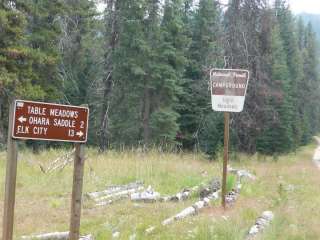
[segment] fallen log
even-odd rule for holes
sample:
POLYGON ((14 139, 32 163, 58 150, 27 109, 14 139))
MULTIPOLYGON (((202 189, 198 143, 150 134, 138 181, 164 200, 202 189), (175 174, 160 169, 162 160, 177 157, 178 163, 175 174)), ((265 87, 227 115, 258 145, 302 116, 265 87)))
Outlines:
POLYGON ((174 222, 175 221, 181 220, 189 216, 196 215, 199 211, 205 207, 209 206, 209 204, 211 200, 215 200, 219 198, 219 191, 216 192, 210 195, 202 200, 198 201, 191 206, 187 208, 186 208, 174 216, 171 217, 162 221, 162 225, 165 226, 170 224, 174 222))
POLYGON ((87 193, 84 195, 88 198, 96 202, 96 206, 103 206, 111 204, 122 199, 129 198, 131 194, 142 191, 144 189, 143 184, 143 183, 138 181, 136 182, 131 183, 124 185, 116 185, 107 187, 107 189, 102 191, 87 193))
POLYGON ((111 204, 122 199, 129 198, 131 194, 135 193, 144 189, 144 187, 140 187, 136 189, 134 189, 126 190, 112 194, 100 197, 101 198, 95 198, 96 206, 103 206, 111 204))
POLYGON ((107 187, 107 189, 102 191, 87 193, 86 196, 92 199, 96 199, 101 197, 104 196, 115 194, 115 193, 127 190, 134 189, 141 187, 143 187, 143 183, 138 181, 136 182, 131 183, 124 185, 116 185, 107 187))
POLYGON ((202 199, 207 197, 220 190, 221 186, 221 183, 219 179, 215 178, 213 178, 209 184, 208 185, 208 186, 201 189, 200 190, 200 198, 202 199))
POLYGON ((255 224, 251 227, 249 231, 246 239, 248 240, 252 240, 256 238, 257 235, 261 232, 270 224, 274 217, 273 213, 270 211, 264 211, 261 216, 257 219, 255 224))
POLYGON ((228 192, 225 198, 226 203, 230 205, 233 205, 236 201, 238 197, 239 192, 235 190, 230 190, 232 191, 228 192))
POLYGON ((28 236, 22 236, 22 239, 27 240, 31 239, 46 240, 68 240, 69 238, 69 232, 55 232, 51 233, 48 233, 36 235, 28 236))
POLYGON ((245 178, 249 178, 251 180, 256 180, 256 176, 255 176, 248 171, 246 170, 241 169, 239 170, 240 169, 235 169, 230 166, 228 166, 228 172, 236 174, 240 182, 245 176, 245 178))
POLYGON ((50 164, 46 169, 41 165, 39 166, 42 172, 46 173, 51 172, 57 170, 61 170, 67 165, 73 161, 73 155, 75 151, 75 148, 73 149, 62 156, 58 157, 57 159, 50 163, 50 164))
POLYGON ((157 229, 153 226, 150 227, 145 230, 146 235, 147 234, 152 234, 150 233, 154 232, 155 229, 157 229))
POLYGON ((160 197, 160 193, 157 192, 153 190, 151 186, 149 186, 146 190, 142 192, 132 193, 130 197, 131 201, 135 201, 152 202, 156 202, 160 197))
MULTIPOLYGON (((48 233, 36 235, 26 236, 22 236, 21 239, 26 240, 68 240, 69 238, 69 232, 55 232, 51 233, 48 233)), ((83 236, 78 239, 80 240, 94 240, 93 236, 91 235, 86 235, 88 236, 83 236)))
POLYGON ((167 201, 179 202, 182 201, 187 200, 191 195, 193 191, 191 190, 193 189, 184 188, 186 189, 184 189, 180 192, 172 196, 166 196, 161 198, 160 201, 166 202, 167 201))

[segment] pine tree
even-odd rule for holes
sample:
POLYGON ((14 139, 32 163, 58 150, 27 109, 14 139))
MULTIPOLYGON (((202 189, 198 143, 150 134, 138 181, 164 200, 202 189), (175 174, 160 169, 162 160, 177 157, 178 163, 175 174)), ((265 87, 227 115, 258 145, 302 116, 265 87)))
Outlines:
POLYGON ((149 107, 145 105, 144 89, 147 89, 149 80, 146 67, 151 58, 150 57, 152 50, 148 44, 144 27, 147 22, 146 13, 148 6, 144 0, 139 0, 135 1, 118 1, 118 22, 119 30, 117 36, 119 42, 117 46, 114 50, 112 59, 113 65, 112 77, 114 81, 113 91, 109 114, 109 126, 110 132, 109 139, 113 139, 113 144, 118 145, 129 145, 136 144, 143 139, 143 112, 149 107))
POLYGON ((0 143, 5 141, 4 131, 7 127, 8 106, 13 98, 21 98, 42 99, 46 94, 40 83, 33 80, 39 76, 39 72, 35 71, 34 66, 43 61, 43 55, 35 51, 28 45, 27 38, 25 34, 27 26, 27 16, 24 14, 23 9, 19 9, 19 2, 15 1, 1 1, 0 18, 0 70, 0 143))
POLYGON ((25 14, 27 19, 26 34, 26 40, 29 47, 33 50, 32 54, 35 60, 32 65, 33 67, 32 87, 39 85, 44 92, 43 96, 36 98, 39 100, 54 101, 61 99, 62 94, 60 90, 61 84, 58 73, 58 66, 60 62, 60 57, 58 47, 60 32, 60 28, 57 20, 58 20, 63 13, 64 9, 64 5, 60 1, 56 0, 51 1, 47 0, 40 1, 36 0, 29 0, 25 1, 21 1, 21 9, 25 14))
POLYGON ((289 73, 286 60, 286 56, 279 30, 279 26, 275 23, 271 33, 270 61, 271 65, 271 74, 270 76, 272 80, 270 95, 267 100, 266 112, 267 114, 264 130, 257 140, 257 151, 268 154, 272 154, 290 151, 294 145, 291 119, 292 113, 292 100, 290 95, 290 91, 289 73))
POLYGON ((181 115, 179 121, 181 125, 181 134, 183 146, 189 148, 201 145, 205 150, 211 153, 215 151, 217 145, 216 143, 221 141, 221 134, 217 134, 218 125, 221 125, 221 116, 215 116, 220 114, 212 113, 210 102, 210 95, 208 89, 208 75, 210 67, 219 67, 223 58, 219 41, 221 30, 219 8, 215 1, 205 0, 201 0, 193 15, 186 15, 185 23, 190 24, 192 30, 190 47, 186 55, 188 59, 185 74, 185 80, 183 84, 184 93, 180 98, 181 107, 179 111, 181 115))
POLYGON ((182 94, 182 90, 181 86, 185 62, 186 60, 184 56, 186 44, 188 43, 188 39, 185 34, 184 25, 182 20, 183 14, 183 7, 180 0, 173 1, 166 1, 164 7, 164 14, 161 22, 160 33, 160 41, 158 46, 157 55, 154 60, 152 73, 153 77, 154 96, 152 103, 151 125, 153 141, 163 143, 172 142, 175 140, 179 127, 177 121, 178 115, 177 111, 178 105, 178 97, 182 94))
POLYGON ((319 64, 317 54, 317 47, 316 36, 314 32, 310 23, 309 23, 305 31, 305 38, 304 61, 304 81, 303 86, 307 91, 303 97, 304 101, 304 114, 305 120, 308 124, 306 130, 304 134, 303 143, 308 143, 313 135, 316 134, 319 128, 319 120, 320 116, 319 105, 320 95, 319 91, 320 81, 318 72, 318 68, 319 64))
POLYGON ((93 48, 97 48, 98 51, 100 47, 95 40, 99 27, 94 24, 98 21, 93 18, 97 15, 93 1, 83 0, 67 0, 64 13, 59 19, 60 28, 62 32, 60 36, 60 44, 61 64, 59 68, 63 82, 65 101, 76 105, 87 103, 90 91, 90 87, 95 77, 93 73, 99 70, 98 61, 101 61, 101 58, 95 59, 93 48))
POLYGON ((302 56, 299 50, 299 37, 297 31, 296 23, 289 8, 286 0, 275 0, 275 14, 279 25, 281 38, 284 44, 285 53, 288 68, 289 72, 289 77, 290 81, 288 90, 291 97, 292 103, 291 103, 294 108, 290 117, 293 119, 292 124, 293 131, 295 132, 294 139, 294 143, 295 147, 300 145, 303 132, 303 128, 308 128, 307 126, 301 127, 307 123, 304 119, 303 108, 303 103, 299 100, 303 94, 299 86, 303 84, 303 71, 302 56))

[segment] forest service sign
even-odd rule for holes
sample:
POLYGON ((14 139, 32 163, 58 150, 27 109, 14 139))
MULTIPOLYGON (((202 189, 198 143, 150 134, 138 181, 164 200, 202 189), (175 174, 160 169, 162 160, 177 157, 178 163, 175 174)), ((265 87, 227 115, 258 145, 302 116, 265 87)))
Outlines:
POLYGON ((87 141, 88 121, 89 111, 88 107, 83 107, 45 103, 20 100, 16 100, 14 104, 14 111, 12 137, 16 139, 29 139, 44 140, 63 141, 83 143, 87 141))
POLYGON ((228 112, 241 112, 243 109, 249 78, 249 71, 245 70, 227 69, 211 69, 210 74, 211 92, 212 106, 213 110, 217 111, 228 112))

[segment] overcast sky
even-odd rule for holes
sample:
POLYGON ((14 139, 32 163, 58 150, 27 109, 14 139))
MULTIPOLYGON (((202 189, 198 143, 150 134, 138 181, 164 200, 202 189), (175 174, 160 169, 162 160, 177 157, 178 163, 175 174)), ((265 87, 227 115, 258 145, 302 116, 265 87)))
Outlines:
MULTIPOLYGON (((294 13, 302 13, 300 12, 311 13, 320 14, 320 0, 289 0, 290 6, 290 7, 294 13)), ((102 5, 98 5, 98 7, 100 11, 103 9, 103 5, 101 4, 102 5)), ((222 2, 228 2, 228 0, 219 0, 222 2)))
POLYGON ((320 0, 290 0, 290 6, 293 12, 296 13, 306 12, 307 13, 315 13, 320 14, 320 0))

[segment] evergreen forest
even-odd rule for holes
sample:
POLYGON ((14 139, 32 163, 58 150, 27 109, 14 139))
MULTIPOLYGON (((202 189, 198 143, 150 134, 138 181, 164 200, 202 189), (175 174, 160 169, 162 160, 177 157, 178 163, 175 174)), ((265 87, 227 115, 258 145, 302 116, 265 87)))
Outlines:
MULTIPOLYGON (((308 144, 313 136, 320 130, 320 99, 319 56, 317 37, 312 25, 292 13, 287 0, 231 0, 227 1, 207 0, 108 0, 102 1, 80 0, 1 0, 0 5, 0 147, 5 148, 8 125, 8 111, 10 103, 13 99, 33 100, 75 105, 88 104, 90 108, 90 118, 88 144, 98 147, 102 151, 140 147, 144 149, 158 147, 165 150, 180 149, 187 151, 201 151, 215 156, 223 147, 223 113, 213 111, 211 106, 209 82, 210 68, 249 69, 250 77, 244 112, 231 114, 231 146, 234 151, 275 155, 295 151, 298 147, 308 144)), ((56 145, 56 143, 26 141, 26 144, 36 149, 56 145)))

